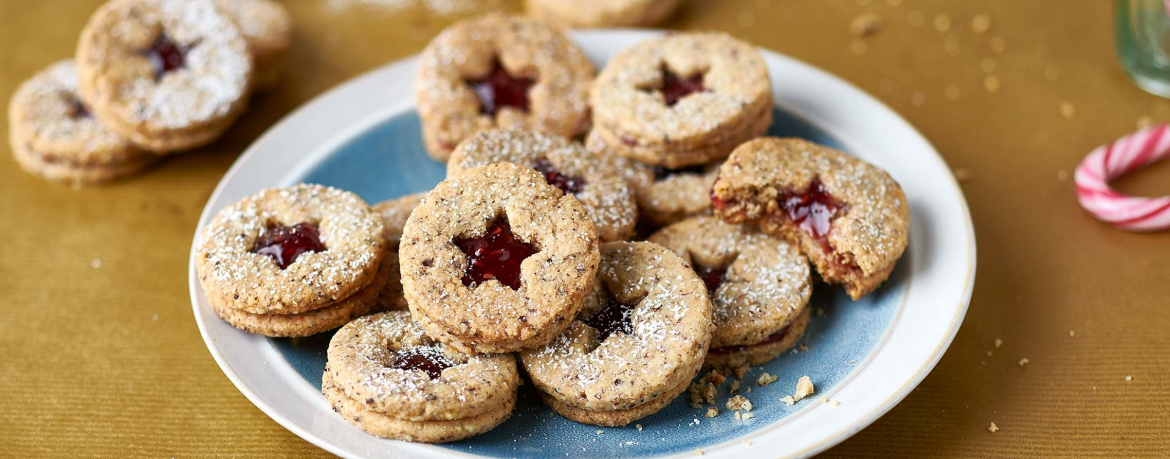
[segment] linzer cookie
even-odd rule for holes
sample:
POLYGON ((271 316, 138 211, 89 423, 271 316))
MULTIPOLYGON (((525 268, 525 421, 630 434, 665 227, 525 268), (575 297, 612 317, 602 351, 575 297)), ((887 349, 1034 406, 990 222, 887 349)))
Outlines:
POLYGON ((407 302, 403 294, 400 271, 398 249, 404 226, 410 214, 421 202, 426 193, 418 193, 382 202, 373 206, 373 210, 382 217, 384 225, 384 232, 387 241, 385 258, 382 262, 383 268, 379 268, 380 276, 385 277, 385 284, 379 294, 376 309, 384 311, 397 310, 407 310, 407 302))
POLYGON ((291 15, 286 8, 272 0, 213 0, 223 13, 237 26, 245 41, 253 59, 253 89, 259 91, 265 91, 271 89, 277 85, 285 72, 287 52, 291 45, 292 21, 291 15))
POLYGON ((563 331, 576 316, 592 286, 599 260, 597 232, 580 202, 546 181, 544 176, 529 167, 508 163, 498 163, 470 169, 441 182, 409 216, 399 247, 403 288, 413 318, 433 337, 461 351, 471 353, 502 353, 543 345, 563 331))
POLYGON ((337 327, 366 312, 374 305, 386 277, 379 269, 385 256, 385 238, 382 220, 355 194, 323 186, 302 184, 293 187, 264 190, 220 211, 202 233, 197 243, 196 266, 203 290, 218 315, 241 330, 272 336, 307 336, 337 327))
POLYGON ((630 186, 634 189, 640 218, 645 222, 655 226, 669 224, 683 219, 689 216, 709 213, 711 209, 709 193, 717 174, 719 163, 691 166, 674 169, 646 164, 615 155, 594 130, 587 138, 586 145, 588 150, 619 158, 614 161, 623 172, 630 186))
POLYGON ((157 161, 158 156, 140 150, 106 127, 94 117, 79 97, 77 69, 71 59, 58 62, 43 70, 21 85, 14 94, 9 105, 9 139, 14 157, 19 165, 28 172, 51 181, 76 186, 98 184, 134 174, 157 161))
POLYGON ((335 411, 347 421, 369 433, 380 437, 420 442, 437 443, 456 441, 484 433, 496 427, 510 416, 517 399, 517 388, 521 383, 514 357, 506 354, 486 355, 467 355, 429 338, 404 310, 375 314, 359 318, 341 328, 332 338, 327 353, 328 361, 323 377, 323 392, 335 411))
POLYGON ((645 242, 615 242, 602 245, 598 280, 581 313, 564 334, 543 347, 521 352, 521 361, 545 403, 560 414, 576 422, 609 426, 621 426, 659 411, 685 390, 702 365, 711 339, 712 309, 704 283, 682 259, 660 246, 645 242))
POLYGON ((725 223, 711 215, 690 218, 666 227, 650 237, 649 241, 671 250, 687 261, 704 282, 710 295, 714 310, 712 340, 705 367, 734 368, 745 364, 759 365, 772 360, 791 347, 802 336, 808 320, 807 308, 812 288, 811 274, 808 262, 795 247, 751 228, 725 223))
POLYGON ((875 289, 890 275, 908 243, 909 214, 905 195, 898 183, 883 170, 836 150, 799 139, 762 138, 741 145, 722 166, 711 194, 715 214, 730 223, 756 222, 765 233, 776 235, 798 246, 813 263, 821 277, 827 282, 842 285, 853 299, 859 299, 875 289))
POLYGON ((76 57, 80 78, 80 93, 90 111, 108 127, 143 148, 158 152, 185 150, 207 144, 221 135, 245 108, 252 75, 252 66, 246 43, 235 25, 209 0, 112 0, 98 9, 82 32, 76 57))
POLYGON ((526 18, 494 14, 453 24, 437 36, 421 54, 415 87, 419 115, 422 121, 423 136, 429 155, 444 162, 457 144, 478 131, 494 127, 528 128, 572 138, 584 134, 589 124, 588 92, 595 69, 582 51, 559 30, 539 21, 526 18))
POLYGON ((679 33, 644 41, 620 52, 601 71, 591 91, 594 131, 617 154, 649 164, 678 168, 710 163, 724 158, 738 145, 765 132, 772 123, 772 101, 769 77, 762 55, 753 47, 722 33, 679 33))
POLYGON ((447 174, 452 177, 464 170, 483 165, 504 162, 528 165, 544 175, 547 182, 574 196, 584 205, 596 228, 601 242, 625 240, 633 234, 638 215, 634 194, 618 166, 610 157, 585 150, 581 144, 556 136, 538 133, 533 131, 496 129, 481 132, 459 144, 448 162, 447 174))
POLYGON ((542 20, 565 27, 580 28, 605 27, 642 27, 658 24, 671 15, 679 4, 678 0, 526 0, 526 7, 529 14, 542 20))

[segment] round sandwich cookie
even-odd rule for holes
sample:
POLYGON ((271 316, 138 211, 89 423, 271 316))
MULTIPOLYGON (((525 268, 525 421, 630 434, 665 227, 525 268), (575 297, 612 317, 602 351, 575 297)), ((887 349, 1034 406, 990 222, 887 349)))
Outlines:
POLYGON ((678 7, 680 0, 525 0, 527 13, 544 21, 564 27, 576 28, 619 27, 643 27, 656 25, 670 16, 678 7))
POLYGON ((272 0, 214 0, 217 6, 238 28, 246 42, 253 61, 253 90, 258 91, 266 91, 275 87, 283 76, 287 65, 287 54, 291 45, 293 23, 291 15, 285 7, 272 0))
POLYGON ((587 150, 579 143, 557 136, 525 130, 495 129, 478 133, 458 145, 449 160, 447 170, 450 177, 464 170, 483 165, 505 162, 527 165, 544 175, 547 182, 574 196, 584 205, 596 228, 602 242, 628 239, 634 232, 637 216, 634 194, 618 166, 610 157, 587 150))
POLYGON ((808 319, 807 311, 812 289, 811 271, 805 258, 795 247, 752 228, 725 223, 713 216, 700 216, 687 219, 664 228, 650 237, 649 242, 658 244, 674 252, 686 261, 705 283, 714 308, 712 340, 705 367, 734 368, 744 364, 759 365, 773 359, 792 346, 802 335, 808 319))
POLYGON ((499 425, 511 415, 517 399, 517 389, 521 382, 514 357, 508 354, 468 355, 429 338, 404 310, 366 315, 345 325, 332 338, 328 348, 322 390, 335 411, 352 424, 369 433, 380 437, 418 442, 437 443, 456 441, 484 433, 499 425))
POLYGON ((592 287, 599 260, 597 233, 585 209, 577 199, 548 184, 543 175, 529 167, 510 163, 498 163, 469 169, 440 183, 409 216, 400 244, 399 255, 404 293, 414 319, 433 337, 461 351, 471 353, 504 353, 543 345, 562 332, 576 315, 592 287))
POLYGON ((724 158, 738 145, 765 132, 772 123, 772 101, 771 84, 763 58, 755 47, 722 33, 678 33, 643 41, 618 53, 599 74, 591 91, 594 131, 616 154, 646 163, 674 169, 715 162, 724 158))
POLYGON ((557 29, 542 22, 527 18, 493 14, 459 22, 447 28, 431 42, 419 57, 419 68, 415 82, 416 100, 422 124, 423 137, 428 153, 437 160, 445 162, 456 145, 478 131, 495 127, 532 129, 572 138, 585 134, 590 122, 588 92, 593 79, 594 67, 580 48, 557 29))
POLYGON ((659 411, 685 390, 702 365, 710 343, 712 326, 712 307, 705 285, 685 261, 665 248, 646 242, 615 242, 602 245, 598 279, 581 313, 564 333, 545 346, 520 352, 521 361, 545 403, 564 417, 580 423, 609 426, 621 426, 659 411))
POLYGON ((398 249, 404 226, 411 212, 420 204, 426 193, 418 193, 381 202, 373 206, 373 210, 382 217, 384 225, 384 231, 387 241, 386 252, 382 265, 379 269, 380 276, 384 274, 385 284, 379 294, 376 309, 381 311, 402 310, 408 310, 407 302, 403 294, 400 270, 398 249))
POLYGON ((905 195, 898 183, 885 171, 839 151, 800 139, 790 138, 762 138, 741 145, 722 166, 711 194, 715 214, 729 223, 757 222, 762 231, 782 238, 797 246, 811 260, 822 279, 829 283, 842 285, 853 299, 859 299, 877 288, 890 275, 908 243, 909 213, 905 195))
POLYGON ((108 127, 142 148, 161 153, 190 149, 210 143, 221 135, 245 108, 252 76, 252 65, 246 42, 236 27, 211 0, 112 0, 98 9, 82 32, 76 57, 80 80, 80 93, 90 111, 108 127))
POLYGON ((378 297, 386 276, 379 273, 386 245, 382 219, 353 193, 322 186, 301 184, 288 188, 266 189, 220 211, 202 233, 197 243, 196 268, 204 292, 219 315, 239 328, 272 336, 304 336, 336 327, 351 317, 368 311, 378 297), (306 322, 313 326, 293 327, 306 322))
POLYGON ((141 150, 107 128, 93 116, 78 94, 78 72, 72 60, 64 60, 53 64, 22 84, 13 95, 9 107, 9 140, 15 160, 25 171, 53 182, 78 186, 100 184, 138 173, 158 160, 158 156, 141 150))
MULTIPOLYGON (((676 222, 690 216, 710 213, 711 205, 709 193, 717 175, 719 163, 704 164, 674 169, 642 163, 619 156, 614 156, 619 169, 623 171, 628 183, 634 189, 640 220, 656 227, 676 222)), ((596 131, 592 131, 587 137, 586 146, 588 150, 607 155, 613 155, 605 141, 600 138, 596 131)))

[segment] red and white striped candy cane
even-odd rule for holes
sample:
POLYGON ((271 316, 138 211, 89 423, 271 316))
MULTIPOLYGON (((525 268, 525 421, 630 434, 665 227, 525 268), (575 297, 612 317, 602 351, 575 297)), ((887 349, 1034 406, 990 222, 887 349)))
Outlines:
POLYGON ((1075 178, 1078 200, 1084 208, 1100 220, 1129 231, 1156 231, 1170 228, 1170 196, 1151 198, 1129 196, 1118 192, 1109 186, 1108 182, 1124 174, 1170 156, 1170 125, 1163 124, 1144 129, 1106 145, 1096 148, 1083 160, 1076 170, 1075 178))

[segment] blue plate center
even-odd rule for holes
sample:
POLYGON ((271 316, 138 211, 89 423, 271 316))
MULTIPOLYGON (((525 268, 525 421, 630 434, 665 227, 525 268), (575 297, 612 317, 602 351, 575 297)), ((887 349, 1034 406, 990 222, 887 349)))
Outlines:
MULTIPOLYGON (((578 424, 560 417, 542 404, 530 383, 520 388, 519 402, 511 419, 489 433, 443 447, 490 457, 633 457, 656 456, 705 448, 763 429, 791 415, 817 400, 808 399, 790 407, 779 399, 793 392, 795 381, 806 374, 813 380, 819 394, 828 393, 857 370, 880 342, 902 302, 908 271, 907 263, 902 262, 882 288, 859 301, 852 301, 839 287, 816 284, 810 307, 814 312, 802 341, 807 349, 800 345, 764 366, 752 368, 744 377, 740 392, 752 402, 754 418, 738 421, 722 407, 729 395, 725 383, 719 392, 718 407, 723 413, 714 418, 703 417, 706 409, 689 407, 685 394, 660 412, 636 422, 642 427, 607 428, 578 424), (779 377, 778 382, 762 387, 753 384, 763 371, 779 377)), ((306 174, 303 180, 353 191, 372 204, 407 194, 429 190, 445 177, 445 166, 427 157, 420 135, 420 120, 415 112, 405 112, 375 125, 340 147, 306 174)), ((285 359, 312 385, 319 387, 326 360, 325 352, 332 332, 305 339, 273 339, 285 359)), ((801 138, 841 149, 841 144, 824 131, 778 108, 769 135, 801 138)))

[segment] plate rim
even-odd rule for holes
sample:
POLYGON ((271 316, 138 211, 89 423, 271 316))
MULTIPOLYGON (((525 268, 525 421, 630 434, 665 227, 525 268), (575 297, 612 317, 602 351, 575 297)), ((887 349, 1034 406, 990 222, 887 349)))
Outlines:
MULTIPOLYGON (((785 452, 790 457, 807 457, 825 450, 848 438, 878 419, 905 398, 935 367, 955 338, 968 309, 975 282, 977 255, 974 228, 966 198, 943 158, 921 132, 887 105, 854 85, 822 69, 783 54, 760 47, 766 58, 799 68, 838 88, 847 90, 850 99, 868 104, 882 116, 906 129, 931 153, 930 157, 947 171, 945 179, 953 187, 965 229, 967 270, 954 314, 942 338, 914 373, 873 408, 846 425, 833 428, 833 432, 797 450, 785 452)), ((380 66, 349 79, 315 96, 280 119, 249 145, 223 175, 203 208, 193 236, 189 260, 188 286, 194 315, 203 341, 222 372, 251 403, 283 427, 316 446, 343 457, 360 457, 286 417, 280 409, 264 400, 227 361, 204 321, 195 258, 199 235, 218 211, 213 205, 249 159, 280 135, 295 121, 308 116, 331 99, 372 80, 382 79, 417 60, 416 54, 380 66)), ((597 29, 569 32, 576 42, 615 40, 627 45, 662 34, 666 31, 647 29, 597 29)), ((292 177, 305 171, 307 162, 317 163, 327 155, 327 146, 338 146, 350 138, 335 132, 327 135, 322 143, 309 149, 302 159, 281 176, 292 177)), ((782 422, 777 422, 708 447, 702 451, 718 456, 727 453, 727 449, 744 439, 766 436, 782 422)), ((446 449, 435 451, 416 448, 417 444, 394 442, 396 451, 427 456, 478 457, 465 452, 446 449)), ((830 133, 836 138, 847 137, 799 108, 774 102, 790 113, 830 133)), ((875 358, 895 330, 894 326, 903 312, 902 304, 876 346, 867 352, 866 363, 875 358)), ((844 389, 861 373, 866 365, 860 365, 833 388, 834 392, 844 389)), ((816 407, 810 405, 786 417, 791 418, 816 407)), ((386 108, 383 112, 397 115, 405 110, 386 108)), ((407 100, 399 104, 407 109, 414 107, 413 101, 407 100)), ((682 457, 688 453, 675 453, 665 457, 682 457)), ((373 113, 367 113, 363 119, 373 119, 373 113)), ((751 455, 753 451, 739 451, 751 455)))

